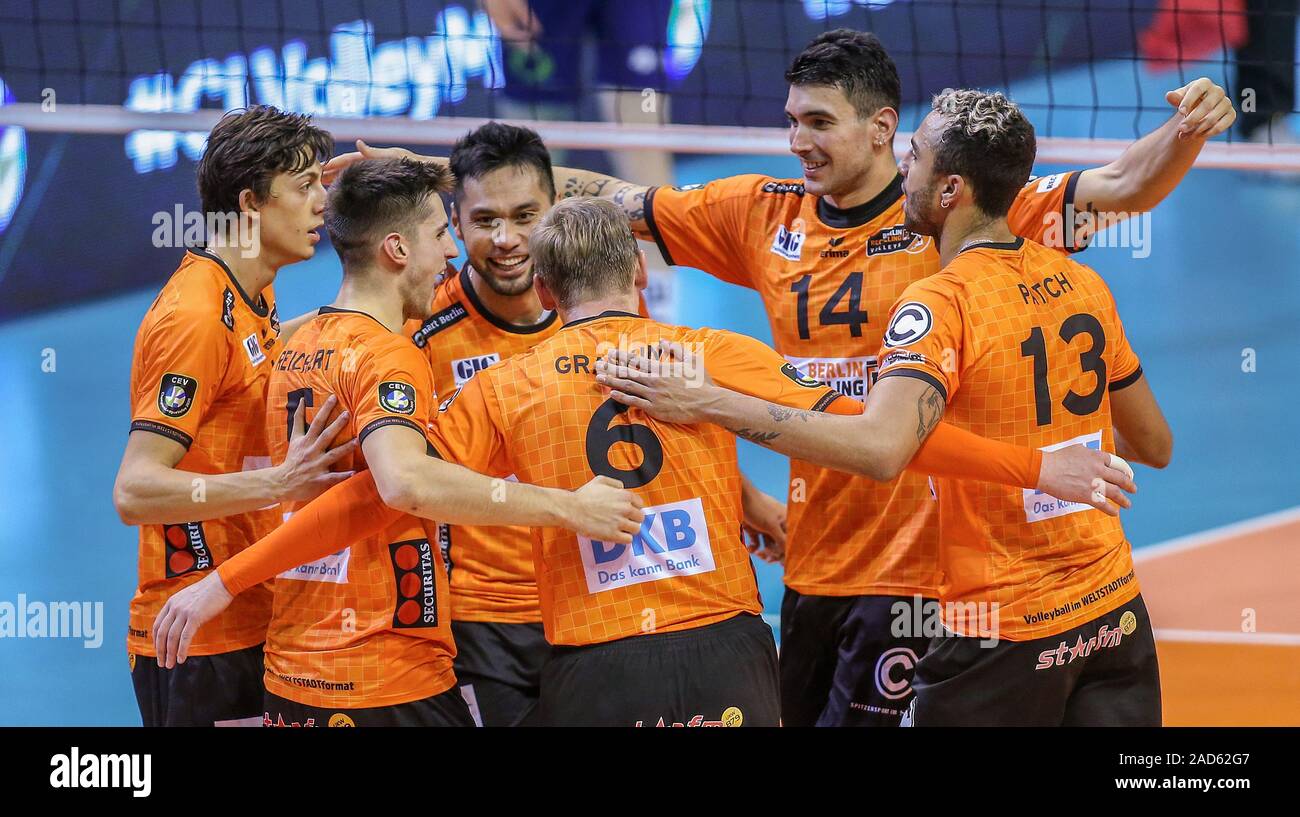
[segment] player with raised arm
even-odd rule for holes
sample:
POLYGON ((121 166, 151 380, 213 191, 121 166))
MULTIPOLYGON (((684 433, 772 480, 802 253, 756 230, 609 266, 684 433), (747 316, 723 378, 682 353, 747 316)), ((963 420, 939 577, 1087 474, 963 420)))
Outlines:
MULTIPOLYGON (((335 303, 300 328, 274 362, 265 420, 274 456, 283 456, 294 415, 311 413, 317 394, 336 393, 350 420, 341 435, 358 439, 361 448, 351 465, 372 474, 379 493, 390 507, 469 524, 503 520, 524 524, 571 525, 583 531, 631 535, 641 521, 632 496, 611 483, 589 486, 585 495, 521 485, 508 486, 431 456, 425 433, 434 400, 427 362, 401 331, 404 321, 425 313, 438 274, 457 253, 439 194, 450 190, 450 173, 436 166, 404 160, 358 163, 331 187, 325 223, 344 266, 344 281, 335 303), (585 505, 592 494, 618 512, 599 520, 585 505)), ((267 638, 265 724, 323 725, 338 720, 350 725, 473 725, 469 712, 455 685, 447 585, 431 524, 404 514, 376 535, 321 559, 298 564, 280 574, 274 583, 274 609, 267 638)), ((160 615, 156 635, 162 655, 172 658, 171 638, 192 622, 173 605, 160 615)), ((193 593, 229 599, 219 575, 193 593)))
MULTIPOLYGON (((802 180, 743 175, 683 188, 652 187, 583 170, 555 168, 556 186, 561 196, 600 196, 621 206, 639 237, 655 239, 668 260, 756 290, 764 300, 776 349, 806 375, 826 381, 848 396, 864 400, 878 372, 877 353, 891 306, 908 285, 939 270, 939 256, 930 237, 914 235, 904 227, 904 195, 893 148, 901 96, 897 68, 875 35, 840 28, 818 36, 795 60, 787 74, 790 150, 802 161, 802 180)), ((928 642, 920 633, 898 637, 893 630, 897 605, 927 604, 937 595, 937 506, 925 474, 904 474, 888 485, 840 474, 795 456, 792 460, 781 643, 783 718, 787 725, 897 725, 910 697, 910 672, 928 642), (900 660, 881 662, 887 652, 900 660)), ((1123 215, 1151 209, 1178 184, 1207 140, 1230 127, 1236 115, 1222 88, 1203 77, 1165 95, 1177 113, 1106 166, 1034 179, 1021 190, 1008 215, 1013 231, 1038 242, 1072 251, 1086 245, 1088 231, 1123 215)), ((402 151, 361 146, 361 151, 334 158, 326 172, 369 154, 402 151)))
MULTIPOLYGON (((600 367, 617 400, 672 421, 717 421, 775 449, 832 467, 889 479, 907 462, 941 417, 977 434, 1050 452, 1078 444, 1104 451, 1120 437, 1131 458, 1161 468, 1169 461, 1173 439, 1126 337, 1110 292, 1096 272, 1014 234, 1006 216, 1034 163, 1034 130, 1018 108, 1001 94, 952 90, 936 97, 904 163, 907 229, 936 239, 944 270, 907 288, 893 311, 881 351, 881 373, 861 417, 841 419, 794 411, 723 389, 656 375, 646 362, 600 367)), ((938 490, 946 634, 932 640, 916 671, 916 725, 1158 725, 1162 714, 1154 640, 1133 568, 1131 549, 1118 520, 1046 493, 940 478, 938 490), (992 616, 998 641, 990 649, 973 629, 982 616, 992 616)))
POLYGON ((325 449, 347 417, 330 421, 335 399, 322 393, 322 410, 308 433, 296 435, 281 463, 272 468, 262 420, 271 365, 280 345, 273 281, 281 267, 313 257, 326 193, 321 184, 321 162, 332 152, 332 139, 305 116, 262 106, 229 113, 213 128, 198 168, 198 188, 208 227, 205 247, 191 247, 142 320, 135 341, 131 381, 132 423, 114 488, 113 501, 124 523, 139 526, 139 584, 131 602, 127 643, 135 692, 144 726, 260 724, 262 651, 271 602, 266 588, 253 589, 212 624, 191 647, 196 659, 183 668, 165 668, 140 656, 156 656, 149 634, 156 613, 171 595, 192 584, 273 529, 280 520, 277 502, 309 499, 350 474, 329 472, 330 466, 352 453, 351 444, 325 449))

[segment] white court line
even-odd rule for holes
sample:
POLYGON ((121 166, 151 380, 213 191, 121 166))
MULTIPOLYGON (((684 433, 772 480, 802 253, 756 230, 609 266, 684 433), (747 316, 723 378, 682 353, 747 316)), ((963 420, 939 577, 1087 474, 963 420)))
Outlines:
POLYGON ((1227 538, 1260 531, 1300 521, 1300 506, 1291 508, 1165 541, 1158 544, 1133 549, 1133 558, 1135 562, 1143 562, 1173 554, 1209 545, 1227 538))
POLYGON ((1225 631, 1188 630, 1182 629, 1155 629, 1154 634, 1156 641, 1202 643, 1239 644, 1280 646, 1300 646, 1300 634, 1282 633, 1263 633, 1259 632, 1249 633, 1225 631))

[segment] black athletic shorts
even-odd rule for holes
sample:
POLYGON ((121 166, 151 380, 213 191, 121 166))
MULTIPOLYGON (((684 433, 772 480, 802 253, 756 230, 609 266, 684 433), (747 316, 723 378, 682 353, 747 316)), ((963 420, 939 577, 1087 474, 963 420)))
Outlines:
POLYGON ((741 614, 724 621, 684 631, 635 636, 601 644, 579 647, 555 647, 553 656, 543 670, 537 721, 540 725, 643 726, 777 726, 779 722, 778 672, 775 646, 770 627, 755 615, 741 614))
POLYGON ((784 726, 898 726, 913 697, 911 683, 914 670, 930 641, 914 624, 921 617, 912 611, 920 604, 924 611, 936 602, 916 596, 822 596, 801 594, 787 587, 782 603, 780 659, 782 720, 784 726), (915 633, 904 637, 894 632, 915 633))
POLYGON ((444 692, 419 700, 401 704, 368 708, 344 709, 315 707, 289 700, 265 691, 262 725, 268 727, 452 726, 473 727, 474 723, 464 700, 456 686, 444 692))
POLYGON ((910 725, 1125 726, 1160 726, 1162 719, 1160 684, 1155 644, 1149 617, 1141 596, 1098 618, 1057 635, 1021 642, 1001 640, 987 647, 978 638, 936 637, 918 666, 914 683, 917 692, 910 725))
POLYGON ((259 724, 263 692, 263 645, 259 644, 239 651, 203 656, 191 656, 171 669, 160 668, 155 657, 131 655, 131 677, 144 726, 253 726, 259 724))
POLYGON ((460 688, 476 724, 482 726, 524 726, 535 710, 538 700, 542 668, 552 653, 540 623, 452 622, 451 626, 457 650, 454 666, 460 688))

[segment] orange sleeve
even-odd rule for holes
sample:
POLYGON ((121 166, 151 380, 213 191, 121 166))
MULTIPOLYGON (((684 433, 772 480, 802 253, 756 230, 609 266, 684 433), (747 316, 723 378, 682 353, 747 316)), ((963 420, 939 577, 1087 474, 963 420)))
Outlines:
POLYGON ((1040 177, 1034 177, 1024 186, 1011 206, 1008 216, 1009 226, 1015 234, 1045 246, 1071 253, 1086 249, 1090 236, 1084 229, 1086 222, 1076 231, 1076 209, 1074 199, 1075 189, 1082 171, 1072 171, 1040 177))
POLYGON ((431 446, 442 459, 490 476, 505 477, 515 472, 509 456, 504 430, 504 419, 495 393, 491 386, 492 377, 487 369, 479 372, 448 398, 442 405, 428 435, 431 446))
POLYGON ((747 263, 747 237, 744 233, 748 215, 763 184, 773 182, 768 177, 750 174, 720 179, 701 185, 651 187, 647 194, 645 208, 647 226, 667 263, 697 268, 730 283, 755 288, 747 263))
POLYGON ((1115 328, 1113 340, 1110 346, 1112 356, 1108 366, 1109 378, 1109 390, 1113 391, 1121 389, 1133 384, 1141 377, 1143 373, 1139 358, 1128 341, 1113 295, 1107 291, 1110 296, 1111 312, 1110 318, 1115 328))
POLYGON ((862 404, 844 396, 825 384, 806 376, 772 349, 756 339, 724 330, 718 330, 707 333, 703 355, 705 368, 716 383, 725 388, 792 408, 827 412, 834 414, 862 414, 862 404))
POLYGON ((363 443, 366 435, 379 428, 396 424, 410 426, 425 436, 434 397, 431 372, 425 356, 403 336, 395 335, 359 355, 351 388, 351 399, 348 403, 353 409, 358 442, 363 443))
POLYGON ((205 416, 217 398, 231 353, 230 332, 219 320, 208 314, 194 314, 183 308, 169 308, 152 317, 152 324, 140 335, 136 368, 132 373, 132 413, 131 430, 145 430, 167 437, 189 448, 205 416))
POLYGON ((908 465, 907 470, 933 476, 988 482, 1022 488, 1037 488, 1043 456, 1040 450, 987 439, 942 421, 929 436, 908 465))
POLYGON ((290 516, 288 520, 267 536, 219 565, 217 571, 227 590, 234 596, 287 570, 336 552, 349 544, 377 534, 398 520, 404 514, 385 505, 378 492, 372 474, 367 470, 333 487, 290 516))
POLYGON ((946 403, 959 386, 965 350, 964 309, 958 291, 959 285, 942 272, 909 285, 894 307, 884 334, 884 344, 878 356, 880 361, 878 379, 893 376, 906 376, 919 378, 933 385, 940 393, 946 403))

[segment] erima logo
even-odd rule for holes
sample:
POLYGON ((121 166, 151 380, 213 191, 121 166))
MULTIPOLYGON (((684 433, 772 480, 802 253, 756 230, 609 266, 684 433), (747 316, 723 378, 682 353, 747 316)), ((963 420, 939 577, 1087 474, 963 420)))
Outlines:
POLYGON ((68 754, 54 754, 51 759, 50 787, 57 788, 130 788, 134 797, 148 797, 151 792, 151 754, 80 754, 79 747, 73 746, 68 754))
POLYGON ((932 314, 927 306, 919 302, 909 302, 902 305, 895 311, 885 335, 885 345, 889 347, 907 346, 922 339, 931 331, 933 323, 932 314))
POLYGON ((456 386, 459 387, 463 385, 478 372, 500 361, 500 355, 496 353, 491 353, 452 361, 451 366, 456 386))
POLYGON ((806 237, 805 233, 797 231, 790 231, 783 225, 779 225, 770 251, 790 261, 800 261, 802 248, 806 237))
POLYGON ((840 237, 830 238, 827 243, 830 249, 823 250, 819 256, 823 258, 847 258, 850 253, 846 248, 845 250, 833 249, 840 246, 844 241, 846 237, 842 236, 840 237))

